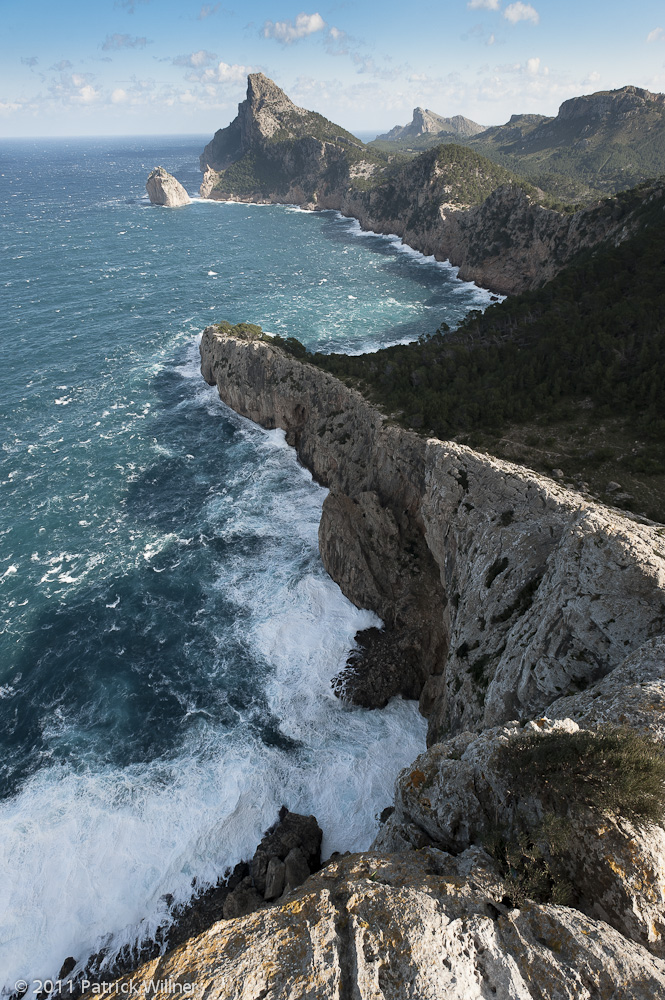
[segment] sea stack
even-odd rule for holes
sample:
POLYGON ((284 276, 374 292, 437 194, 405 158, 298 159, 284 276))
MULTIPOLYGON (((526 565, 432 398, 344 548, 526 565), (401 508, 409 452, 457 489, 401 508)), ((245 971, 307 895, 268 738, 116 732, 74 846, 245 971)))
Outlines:
POLYGON ((184 188, 174 177, 159 165, 150 174, 146 183, 146 187, 151 203, 168 207, 180 207, 191 203, 191 200, 184 188))

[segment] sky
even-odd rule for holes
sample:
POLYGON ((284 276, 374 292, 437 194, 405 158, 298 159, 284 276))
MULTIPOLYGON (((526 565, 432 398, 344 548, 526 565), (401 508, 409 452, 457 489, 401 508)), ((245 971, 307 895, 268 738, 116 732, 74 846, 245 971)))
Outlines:
POLYGON ((297 104, 319 112, 352 131, 383 131, 410 120, 413 107, 422 106, 446 116, 462 114, 484 125, 502 124, 514 113, 556 114, 559 104, 571 97, 633 84, 654 91, 665 92, 665 6, 662 0, 532 0, 442 0, 407 4, 404 0, 337 2, 273 0, 244 4, 193 0, 0 0, 0 137, 209 133, 229 123, 245 94, 247 73, 261 71, 273 79, 297 104))

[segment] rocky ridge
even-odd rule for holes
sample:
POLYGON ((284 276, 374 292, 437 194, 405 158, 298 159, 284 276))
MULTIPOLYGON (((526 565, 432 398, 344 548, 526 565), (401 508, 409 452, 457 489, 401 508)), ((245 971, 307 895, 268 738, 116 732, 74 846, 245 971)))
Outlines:
POLYGON ((526 739, 596 738, 605 723, 624 725, 663 742, 662 707, 665 703, 664 554, 661 531, 580 498, 532 473, 447 442, 422 439, 393 425, 353 390, 290 356, 249 325, 222 325, 204 330, 201 346, 202 373, 231 407, 268 427, 282 427, 303 462, 331 491, 324 505, 320 541, 325 564, 351 599, 386 616, 385 636, 405 644, 418 636, 409 616, 427 588, 433 592, 419 629, 437 634, 442 645, 420 645, 416 659, 429 665, 420 705, 430 716, 430 747, 398 777, 395 799, 369 852, 334 858, 290 892, 284 875, 292 849, 287 837, 266 835, 247 873, 238 873, 238 911, 225 905, 223 919, 107 987, 108 996, 131 988, 167 998, 177 987, 198 998, 392 998, 563 1000, 644 1000, 665 991, 665 831, 659 818, 633 818, 601 807, 582 792, 559 804, 558 818, 565 823, 565 849, 556 851, 548 819, 552 805, 550 786, 536 769, 516 783, 503 754, 526 739), (497 835, 519 846, 531 875, 558 870, 572 886, 567 905, 520 893, 514 872, 496 849, 497 835))
POLYGON ((453 145, 437 146, 403 166, 392 164, 340 127, 314 113, 298 107, 273 82, 259 73, 248 77, 247 99, 239 105, 238 116, 226 129, 219 130, 201 155, 202 196, 210 199, 289 203, 312 209, 334 209, 359 220, 362 227, 381 233, 396 233, 414 248, 459 266, 459 276, 506 294, 533 288, 557 273, 578 250, 608 239, 624 240, 631 230, 631 214, 621 202, 608 202, 569 215, 543 206, 542 193, 473 150, 453 145))
POLYGON ((161 166, 153 169, 146 182, 146 189, 152 204, 168 207, 179 207, 190 204, 191 200, 183 186, 161 166))
POLYGON ((377 136, 376 141, 390 141, 413 138, 423 135, 433 136, 442 134, 456 136, 470 136, 479 134, 486 128, 459 114, 449 119, 430 110, 418 107, 413 110, 413 114, 411 122, 404 126, 396 126, 387 133, 377 136))

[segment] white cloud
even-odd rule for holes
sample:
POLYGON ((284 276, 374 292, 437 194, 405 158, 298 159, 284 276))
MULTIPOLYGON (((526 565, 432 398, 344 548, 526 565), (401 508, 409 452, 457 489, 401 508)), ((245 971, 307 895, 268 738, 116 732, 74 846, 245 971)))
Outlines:
POLYGON ((489 46, 494 45, 496 41, 496 39, 494 33, 491 33, 486 43, 489 46))
POLYGON ((99 97, 99 93, 91 84, 87 84, 81 87, 80 87, 77 95, 75 95, 74 99, 86 104, 95 101, 99 97))
POLYGON ((256 71, 254 67, 240 64, 228 64, 222 61, 217 66, 206 69, 201 73, 196 73, 188 74, 187 78, 192 81, 199 80, 205 85, 217 84, 220 83, 225 84, 244 83, 249 74, 256 71))
POLYGON ((469 0, 467 7, 470 9, 478 9, 499 10, 499 0, 469 0))
POLYGON ((175 57, 171 60, 173 65, 197 68, 205 66, 213 62, 217 59, 217 54, 204 50, 201 50, 187 55, 182 55, 175 57))
POLYGON ((649 33, 646 39, 647 43, 651 43, 665 40, 665 29, 662 27, 657 27, 649 33))
POLYGON ((114 104, 120 104, 128 102, 128 95, 126 91, 122 88, 118 88, 112 91, 111 98, 111 102, 114 104))
POLYGON ((72 69, 72 64, 68 59, 64 59, 48 68, 55 71, 61 72, 67 69, 72 69))
POLYGON ((539 14, 531 4, 526 4, 518 0, 518 2, 512 3, 507 7, 503 13, 504 18, 514 24, 520 21, 530 21, 535 24, 539 24, 539 14))
POLYGON ((538 73, 540 65, 540 57, 533 57, 528 59, 526 65, 528 74, 534 75, 538 73))
POLYGON ((221 5, 220 3, 217 3, 213 5, 207 5, 205 4, 202 6, 198 15, 198 20, 203 20, 210 16, 214 15, 219 9, 221 5))
POLYGON ((101 47, 103 51, 119 50, 125 48, 144 48, 151 42, 145 37, 133 37, 128 34, 122 34, 116 33, 112 35, 107 35, 105 40, 101 47))
POLYGON ((295 19, 275 22, 266 19, 262 29, 262 35, 266 38, 273 38, 283 44, 288 45, 297 40, 326 29, 326 23, 319 13, 308 14, 301 12, 295 19))

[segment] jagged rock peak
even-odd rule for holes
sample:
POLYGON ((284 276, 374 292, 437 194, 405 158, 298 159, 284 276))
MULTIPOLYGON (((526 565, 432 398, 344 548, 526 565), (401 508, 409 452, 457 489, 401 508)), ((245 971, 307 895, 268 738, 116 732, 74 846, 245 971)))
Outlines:
POLYGON ((387 133, 376 137, 380 140, 391 140, 413 138, 421 135, 445 133, 469 136, 477 134, 484 131, 484 127, 460 115, 447 118, 431 110, 419 107, 413 109, 412 121, 404 126, 396 126, 387 133))
POLYGON ((168 207, 180 207, 191 203, 191 200, 183 186, 175 178, 162 167, 160 166, 153 169, 146 182, 146 189, 152 204, 168 207))
POLYGON ((295 106, 286 93, 269 78, 260 72, 248 75, 248 84, 247 88, 246 101, 252 104, 258 102, 268 103, 280 105, 290 108, 294 108, 295 106))

